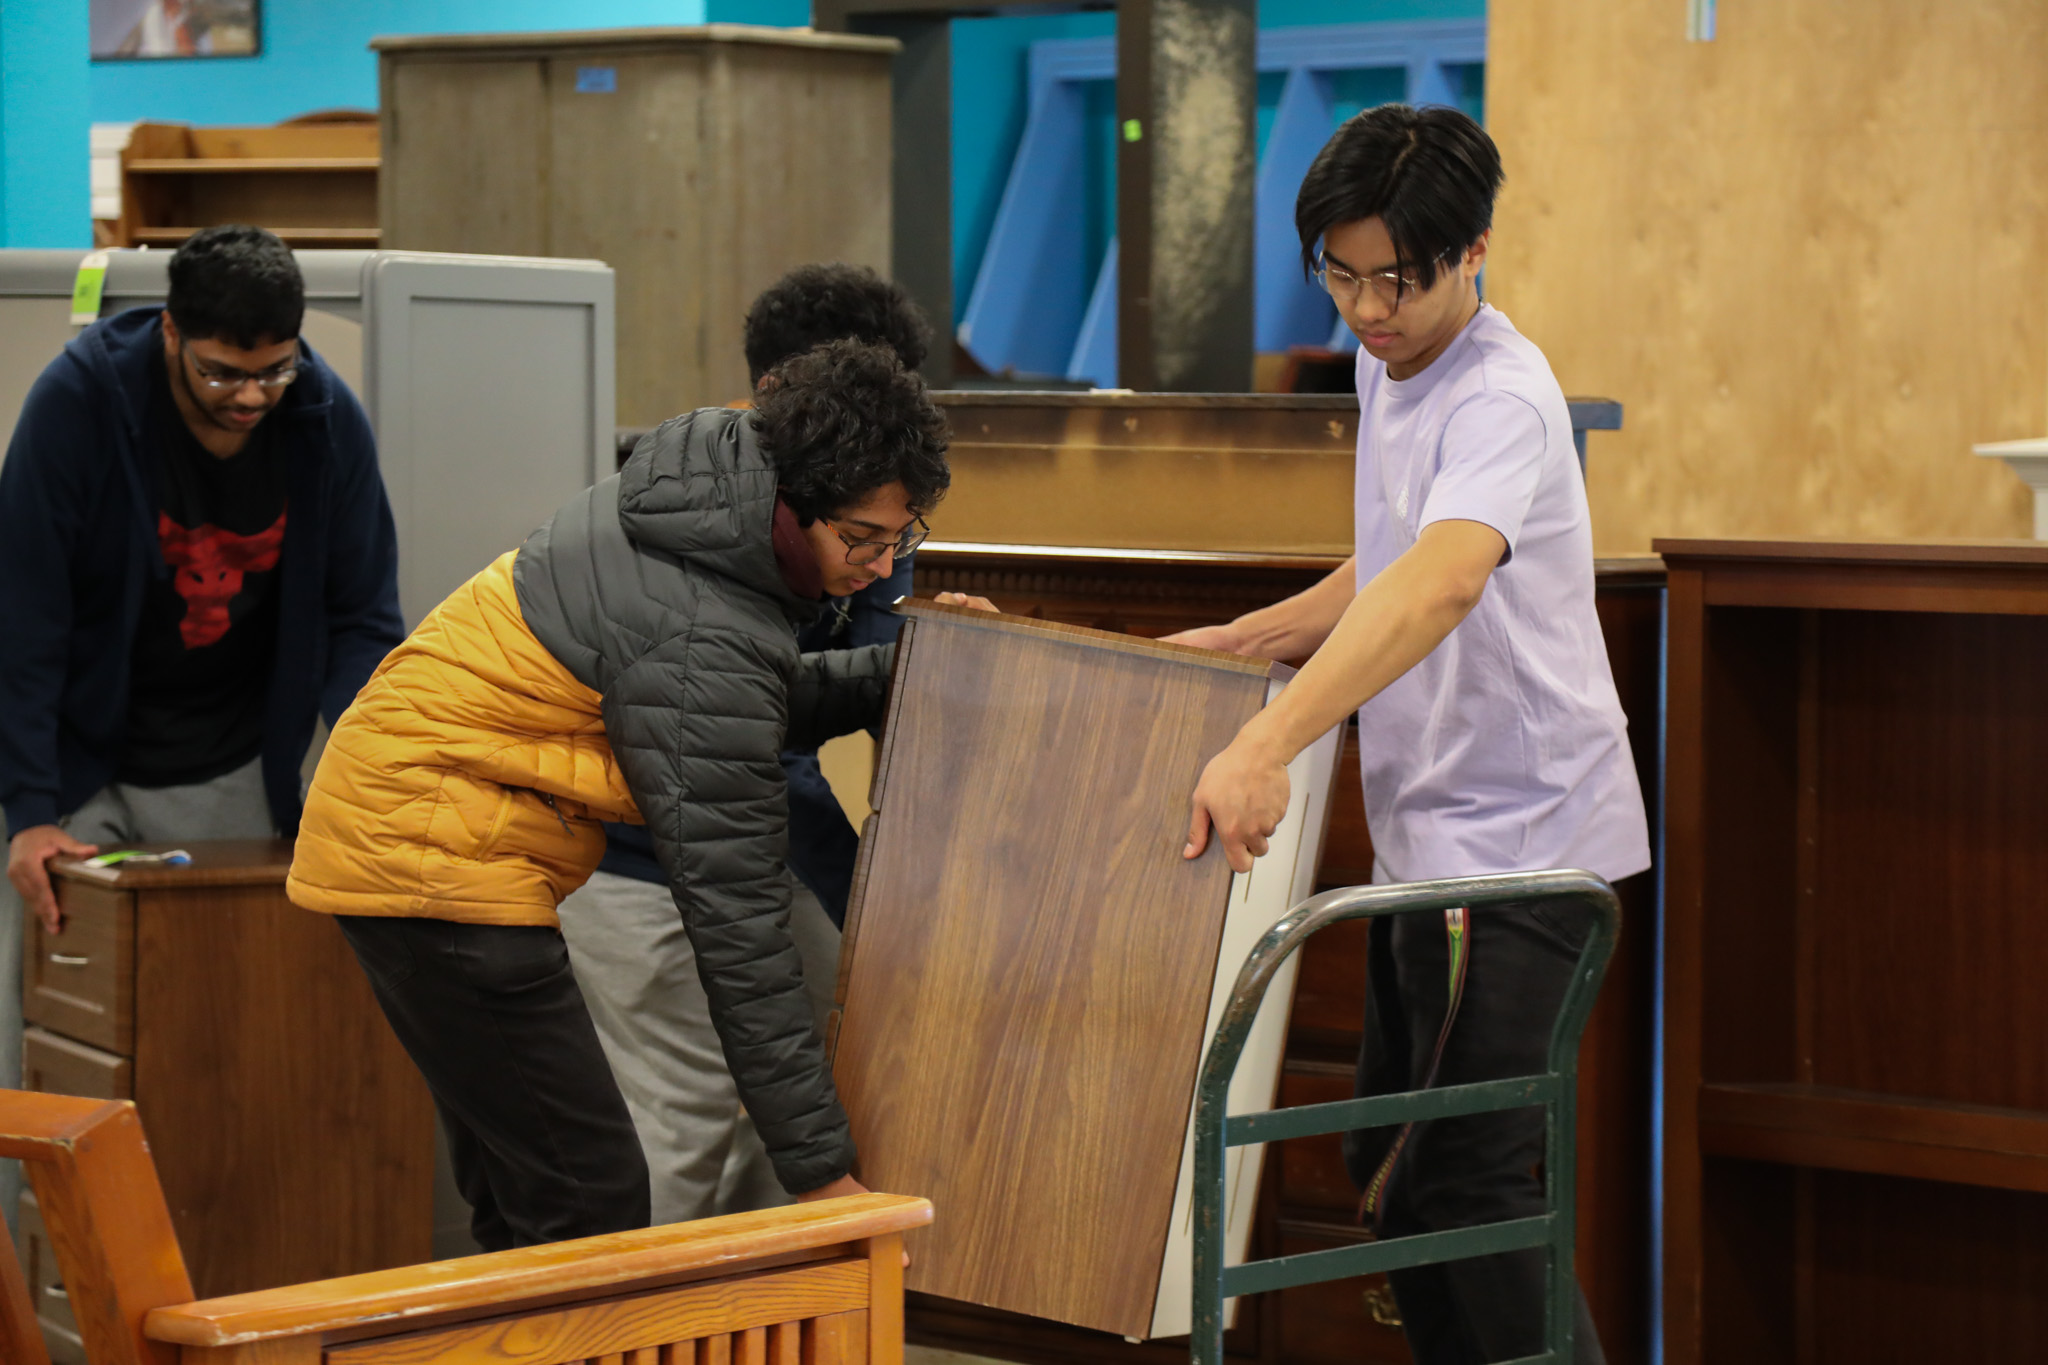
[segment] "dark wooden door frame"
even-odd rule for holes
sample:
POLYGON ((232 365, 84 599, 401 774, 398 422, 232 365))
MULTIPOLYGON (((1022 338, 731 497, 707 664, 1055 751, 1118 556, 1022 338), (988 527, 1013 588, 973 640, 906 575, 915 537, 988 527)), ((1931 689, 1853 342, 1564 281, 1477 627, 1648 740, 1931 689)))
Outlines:
MULTIPOLYGON (((1251 388, 1253 194, 1256 169, 1256 0, 1090 0, 1083 2, 962 4, 955 0, 813 0, 814 28, 895 36, 905 47, 895 66, 892 269, 946 339, 951 336, 950 21, 955 17, 1066 10, 1117 11, 1117 100, 1118 370, 1122 386, 1143 391, 1235 392, 1251 388)), ((924 369, 936 387, 952 383, 952 346, 941 341, 924 369)))

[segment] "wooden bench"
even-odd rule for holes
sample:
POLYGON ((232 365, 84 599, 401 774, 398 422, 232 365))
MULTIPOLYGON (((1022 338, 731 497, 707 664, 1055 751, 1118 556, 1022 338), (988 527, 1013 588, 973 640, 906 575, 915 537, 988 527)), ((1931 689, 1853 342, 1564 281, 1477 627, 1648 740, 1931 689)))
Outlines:
MULTIPOLYGON (((487 1358, 500 1365, 900 1365, 902 1352, 903 1233, 931 1221, 931 1205, 923 1199, 871 1194, 301 1284, 195 1303, 134 1104, 0 1090, 0 1156, 22 1159, 38 1195, 90 1365, 420 1365, 487 1358)), ((15 1253, 0 1243, 0 1355, 11 1365, 47 1365, 48 1358, 15 1253)))

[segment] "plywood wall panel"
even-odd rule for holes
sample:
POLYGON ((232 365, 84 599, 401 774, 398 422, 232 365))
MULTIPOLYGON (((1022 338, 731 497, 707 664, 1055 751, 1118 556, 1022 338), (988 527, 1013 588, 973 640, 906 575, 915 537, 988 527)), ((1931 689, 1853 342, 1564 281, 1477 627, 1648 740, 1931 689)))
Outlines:
POLYGON ((2041 434, 2048 419, 2048 82, 2048 8, 2033 0, 1985 0, 1965 7, 1899 0, 1723 0, 1716 42, 1687 43, 1682 4, 1618 6, 1599 0, 1501 0, 1490 8, 1488 118, 1508 167, 1487 280, 1492 299, 1544 350, 1567 391, 1605 393, 1626 404, 1625 430, 1602 439, 1588 476, 1600 553, 1643 551, 1655 535, 2015 536, 2028 532, 2030 497, 2003 465, 1973 457, 1972 443, 2041 434))

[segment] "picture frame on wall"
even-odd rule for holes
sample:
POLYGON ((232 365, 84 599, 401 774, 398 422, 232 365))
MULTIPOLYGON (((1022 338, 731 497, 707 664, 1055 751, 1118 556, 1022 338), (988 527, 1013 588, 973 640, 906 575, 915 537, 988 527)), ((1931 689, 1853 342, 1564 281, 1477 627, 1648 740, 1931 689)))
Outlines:
POLYGON ((261 54, 261 0, 90 0, 90 56, 95 61, 246 57, 261 54))

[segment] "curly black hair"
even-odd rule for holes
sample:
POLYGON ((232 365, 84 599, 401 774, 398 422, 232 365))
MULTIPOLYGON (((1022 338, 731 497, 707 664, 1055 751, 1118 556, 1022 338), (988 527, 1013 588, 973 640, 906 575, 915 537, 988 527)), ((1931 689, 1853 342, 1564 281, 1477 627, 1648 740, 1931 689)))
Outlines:
POLYGON ((782 362, 827 341, 847 338, 889 346, 907 369, 916 370, 925 362, 931 333, 919 309, 901 287, 865 267, 834 263, 804 265, 790 272, 753 300, 744 322, 744 349, 753 385, 782 362))
POLYGON ((912 513, 924 516, 950 487, 947 421, 929 399, 923 380, 886 346, 844 339, 827 342, 774 368, 773 382, 760 392, 753 415, 763 449, 777 468, 783 498, 804 525, 857 505, 891 482, 904 484, 912 513))
POLYGON ((218 225, 199 230, 178 247, 168 264, 168 311, 182 338, 198 340, 220 339, 244 350, 291 340, 299 336, 305 308, 303 279, 293 253, 277 236, 259 227, 244 225, 218 225))

